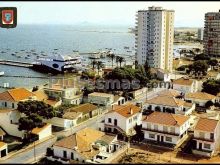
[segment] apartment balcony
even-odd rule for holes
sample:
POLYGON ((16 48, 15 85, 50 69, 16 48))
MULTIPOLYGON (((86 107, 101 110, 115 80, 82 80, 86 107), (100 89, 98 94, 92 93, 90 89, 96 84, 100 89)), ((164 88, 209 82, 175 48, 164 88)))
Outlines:
POLYGON ((147 128, 142 128, 142 130, 147 131, 149 131, 157 133, 166 134, 174 136, 180 136, 180 134, 174 132, 164 131, 158 130, 147 128))
POLYGON ((209 139, 201 137, 194 137, 196 136, 192 137, 196 140, 199 140, 209 142, 215 142, 215 139, 209 139))

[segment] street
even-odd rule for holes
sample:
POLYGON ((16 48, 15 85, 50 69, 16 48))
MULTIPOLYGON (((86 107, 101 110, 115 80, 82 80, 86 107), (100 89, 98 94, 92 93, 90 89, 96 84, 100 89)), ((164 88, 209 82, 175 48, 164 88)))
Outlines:
POLYGON ((31 149, 26 149, 26 150, 18 154, 16 154, 5 160, 1 161, 0 160, 1 165, 3 163, 7 164, 6 163, 10 164, 11 163, 17 163, 15 164, 24 163, 30 163, 34 162, 35 158, 34 159, 34 154, 38 159, 42 157, 46 154, 46 149, 51 146, 52 146, 52 145, 56 140, 55 136, 54 138, 52 138, 41 143, 35 146, 35 150, 34 152, 34 147, 29 148, 31 149))

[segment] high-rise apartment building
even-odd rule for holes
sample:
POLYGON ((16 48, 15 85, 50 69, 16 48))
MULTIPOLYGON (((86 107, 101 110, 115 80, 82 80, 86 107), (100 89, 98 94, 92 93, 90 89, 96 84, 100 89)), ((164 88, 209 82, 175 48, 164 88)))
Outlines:
POLYGON ((199 28, 198 31, 198 37, 197 35, 198 40, 203 41, 204 28, 199 28))
POLYGON ((219 12, 209 12, 205 14, 205 22, 204 35, 203 39, 204 43, 204 54, 215 57, 220 57, 220 9, 219 12))
POLYGON ((152 67, 156 68, 160 68, 168 71, 172 71, 173 59, 173 49, 174 27, 174 11, 172 10, 166 10, 161 8, 163 7, 156 7, 152 6, 154 7, 149 7, 148 10, 140 10, 137 12, 136 19, 136 31, 135 36, 136 42, 135 40, 136 54, 135 52, 137 64, 144 64, 148 59, 148 64, 152 67))

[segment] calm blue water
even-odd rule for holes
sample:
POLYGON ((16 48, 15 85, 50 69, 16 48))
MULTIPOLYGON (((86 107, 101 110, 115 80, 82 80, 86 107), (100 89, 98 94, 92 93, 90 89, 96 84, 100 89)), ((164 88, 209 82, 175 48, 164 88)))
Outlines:
MULTIPOLYGON (((105 50, 105 48, 113 48, 115 53, 124 54, 134 54, 134 35, 128 32, 129 27, 125 27, 89 26, 81 26, 59 25, 19 25, 14 29, 4 29, 0 28, 0 59, 8 59, 20 61, 27 61, 31 62, 36 59, 36 55, 33 55, 31 51, 32 50, 39 55, 42 53, 48 55, 52 53, 55 49, 59 49, 58 52, 62 54, 67 54, 72 53, 73 50, 77 50, 80 52, 92 52, 101 50, 105 50), (128 53, 124 48, 124 46, 129 46, 131 52, 128 53), (30 59, 25 59, 26 55, 30 55, 30 59), (12 55, 14 53, 21 58, 12 55)), ((8 82, 10 86, 17 86, 15 87, 24 86, 30 88, 36 85, 43 84, 47 83, 48 81, 44 79, 15 78, 15 77, 0 77, 0 86, 3 86, 3 83, 8 82)), ((44 76, 44 74, 36 72, 30 69, 17 67, 8 66, 0 65, 0 71, 4 71, 6 75, 12 76, 16 75, 35 76, 44 76)))

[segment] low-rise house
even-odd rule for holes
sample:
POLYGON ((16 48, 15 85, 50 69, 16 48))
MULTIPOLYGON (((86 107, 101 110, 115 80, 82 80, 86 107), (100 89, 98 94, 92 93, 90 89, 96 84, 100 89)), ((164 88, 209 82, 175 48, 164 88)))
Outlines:
POLYGON ((56 142, 53 146, 53 155, 47 158, 50 159, 54 159, 59 160, 60 158, 65 161, 68 161, 75 160, 79 162, 86 162, 91 163, 93 162, 98 163, 102 161, 102 160, 106 160, 109 157, 116 151, 117 151, 121 144, 117 142, 117 137, 112 135, 107 135, 103 132, 95 130, 91 128, 84 128, 76 133, 61 140, 56 142))
POLYGON ((120 95, 115 95, 114 98, 114 103, 113 101, 112 105, 122 105, 126 103, 126 101, 125 97, 119 96, 120 95))
POLYGON ((124 104, 124 105, 117 106, 119 105, 113 105, 112 110, 107 113, 103 122, 99 124, 99 129, 106 132, 111 133, 123 135, 122 137, 125 135, 132 136, 136 134, 134 127, 137 125, 141 125, 142 113, 140 108, 132 104, 124 104))
POLYGON ((181 92, 185 93, 196 92, 198 89, 198 82, 195 80, 190 79, 182 77, 181 78, 173 80, 172 83, 172 88, 181 92))
POLYGON ((205 106, 206 102, 209 101, 213 101, 211 102, 215 103, 217 99, 216 96, 203 92, 196 92, 192 93, 186 93, 185 96, 185 100, 188 102, 194 103, 198 106, 205 106))
POLYGON ((4 136, 7 134, 0 128, 0 137, 1 139, 0 140, 3 141, 4 140, 4 136))
POLYGON ((0 108, 3 108, 16 109, 17 107, 18 102, 23 101, 32 100, 36 100, 36 96, 31 92, 24 88, 14 88, 16 89, 11 89, 4 92, 0 93, 0 108))
POLYGON ((172 95, 176 95, 171 93, 170 94, 171 96, 167 95, 170 93, 166 92, 164 92, 160 95, 147 100, 144 104, 143 107, 144 110, 153 111, 165 112, 177 114, 187 115, 191 114, 194 109, 195 111, 195 104, 189 103, 183 100, 172 96, 172 95))
POLYGON ((46 103, 47 104, 51 105, 53 107, 57 107, 61 105, 62 104, 62 100, 59 100, 49 99, 48 95, 46 94, 44 90, 40 89, 38 90, 34 92, 33 92, 37 98, 38 101, 42 101, 46 103))
POLYGON ((195 145, 194 149, 192 150, 194 154, 196 154, 210 157, 210 156, 214 155, 219 148, 220 146, 220 124, 219 120, 210 119, 206 118, 200 118, 197 123, 194 130, 194 140, 196 144, 195 145))
POLYGON ((88 102, 94 104, 99 105, 110 106, 114 101, 114 96, 113 94, 101 93, 97 92, 93 92, 93 93, 88 94, 88 102))
POLYGON ((142 131, 144 132, 144 136, 145 140, 144 141, 160 144, 162 144, 166 145, 170 147, 174 147, 179 144, 184 141, 182 139, 187 135, 187 131, 190 127, 190 117, 182 115, 179 115, 167 113, 158 112, 154 112, 149 115, 143 118, 142 125, 142 131))
POLYGON ((98 106, 88 103, 84 103, 86 104, 82 104, 75 107, 70 108, 66 110, 65 111, 62 117, 54 117, 51 119, 44 121, 51 124, 54 126, 59 127, 65 129, 70 128, 74 126, 75 126, 81 122, 82 122, 98 115, 101 113, 101 108, 98 107, 98 106))
POLYGON ((48 95, 50 101, 51 100, 58 100, 56 101, 62 100, 63 103, 70 104, 74 104, 79 105, 82 101, 82 95, 79 90, 78 88, 70 87, 66 87, 59 84, 55 85, 54 85, 48 88, 44 88, 45 93, 48 95))
POLYGON ((1 158, 8 155, 8 147, 7 143, 5 143, 1 141, 0 142, 0 158, 1 158))
POLYGON ((24 131, 19 131, 18 128, 18 122, 21 116, 20 112, 16 111, 18 110, 10 109, 0 109, 0 125, 3 130, 8 134, 12 136, 23 138, 24 136, 24 131))
POLYGON ((52 129, 51 124, 46 124, 42 127, 40 127, 34 128, 31 132, 31 133, 37 136, 37 140, 41 140, 49 137, 52 135, 52 129))

